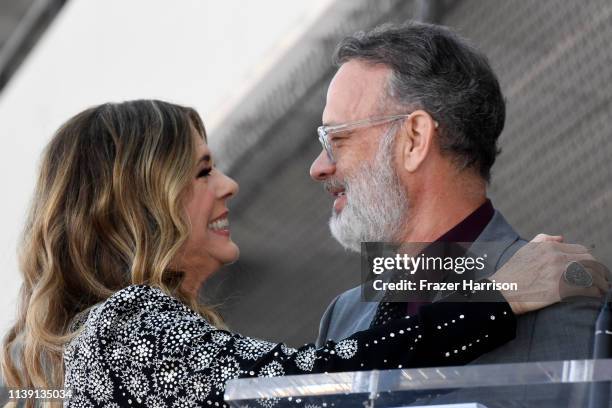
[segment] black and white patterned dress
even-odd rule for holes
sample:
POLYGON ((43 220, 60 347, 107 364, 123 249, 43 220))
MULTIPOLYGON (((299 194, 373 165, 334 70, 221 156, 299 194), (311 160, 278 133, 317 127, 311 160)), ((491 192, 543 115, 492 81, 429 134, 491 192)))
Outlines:
POLYGON ((197 407, 224 406, 223 397, 226 381, 237 377, 266 376, 389 368, 464 364, 484 353, 512 339, 515 335, 516 319, 507 303, 437 303, 423 307, 417 316, 392 321, 384 325, 360 332, 336 343, 329 340, 322 348, 306 345, 297 349, 217 329, 178 300, 153 287, 137 285, 122 289, 93 309, 82 322, 83 330, 64 348, 65 388, 72 390, 72 396, 65 401, 65 407, 197 407))

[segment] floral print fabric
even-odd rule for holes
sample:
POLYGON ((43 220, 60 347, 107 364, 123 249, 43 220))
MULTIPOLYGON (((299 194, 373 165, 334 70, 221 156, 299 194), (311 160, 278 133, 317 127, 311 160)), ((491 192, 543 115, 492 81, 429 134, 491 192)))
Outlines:
MULTIPOLYGON (((122 289, 93 309, 80 323, 80 333, 64 348, 65 388, 71 390, 73 396, 65 401, 64 406, 74 408, 134 406, 157 408, 227 406, 222 397, 228 380, 241 377, 264 377, 310 373, 443 364, 452 365, 463 364, 514 337, 515 319, 507 303, 491 304, 481 312, 473 306, 468 320, 466 309, 431 307, 443 313, 430 313, 429 322, 422 321, 419 316, 390 322, 385 325, 358 333, 337 343, 329 341, 320 350, 309 344, 297 349, 217 329, 178 300, 156 288, 144 285, 136 285, 122 289), (452 327, 442 333, 440 327, 454 316, 452 327), (463 321, 479 329, 470 331, 460 325, 463 321), (500 318, 492 320, 489 313, 496 313, 500 318)), ((267 407, 275 401, 262 401, 267 407)))

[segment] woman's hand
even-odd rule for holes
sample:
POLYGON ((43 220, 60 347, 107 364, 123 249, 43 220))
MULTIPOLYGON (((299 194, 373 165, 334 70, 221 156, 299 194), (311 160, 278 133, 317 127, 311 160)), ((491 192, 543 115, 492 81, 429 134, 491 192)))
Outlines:
POLYGON ((522 248, 501 268, 489 278, 500 283, 516 283, 518 287, 517 291, 508 290, 501 291, 516 315, 537 310, 558 302, 566 298, 576 296, 602 297, 609 289, 609 272, 605 266, 595 260, 587 248, 581 245, 563 243, 563 237, 540 234, 522 248), (579 273, 586 279, 576 281, 567 276, 566 271, 571 262, 578 262, 579 273), (590 285, 588 275, 592 277, 590 285))

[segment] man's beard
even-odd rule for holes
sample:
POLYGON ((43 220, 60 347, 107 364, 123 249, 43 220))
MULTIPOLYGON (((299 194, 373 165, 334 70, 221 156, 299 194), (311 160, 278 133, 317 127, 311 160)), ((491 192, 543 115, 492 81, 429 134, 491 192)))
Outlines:
POLYGON ((332 235, 337 241, 347 249, 360 252, 361 242, 394 242, 398 240, 405 223, 409 207, 408 197, 393 166, 394 136, 396 132, 390 131, 382 138, 376 157, 372 163, 365 163, 342 182, 334 179, 326 182, 326 188, 345 187, 347 202, 339 214, 333 212, 329 222, 332 235))

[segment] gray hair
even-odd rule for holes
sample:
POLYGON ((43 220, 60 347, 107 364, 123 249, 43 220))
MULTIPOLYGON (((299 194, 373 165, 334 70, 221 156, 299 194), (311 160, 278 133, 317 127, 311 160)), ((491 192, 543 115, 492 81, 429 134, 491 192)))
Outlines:
POLYGON ((454 160, 461 169, 470 167, 476 169, 487 182, 490 178, 490 170, 499 151, 497 141, 505 123, 505 103, 497 77, 491 68, 485 55, 474 48, 467 41, 443 26, 411 22, 404 25, 382 25, 368 32, 359 32, 342 40, 334 52, 334 61, 337 66, 354 59, 374 64, 383 64, 392 70, 386 92, 394 103, 407 107, 426 110, 440 125, 438 134, 441 151, 451 153, 454 160))

